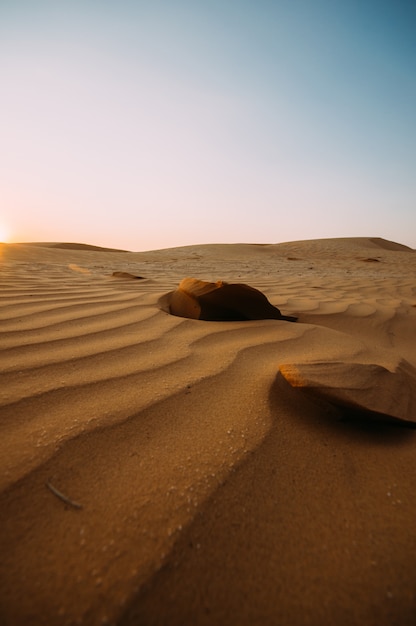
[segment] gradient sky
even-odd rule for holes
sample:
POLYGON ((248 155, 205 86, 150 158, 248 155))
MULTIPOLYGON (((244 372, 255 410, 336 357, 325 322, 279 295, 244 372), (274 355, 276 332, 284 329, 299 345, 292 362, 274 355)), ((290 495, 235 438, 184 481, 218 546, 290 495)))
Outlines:
POLYGON ((0 0, 0 229, 7 227, 13 241, 74 241, 133 250, 144 250, 210 242, 277 242, 325 237, 381 236, 416 248, 416 1, 397 0, 73 0, 0 0))

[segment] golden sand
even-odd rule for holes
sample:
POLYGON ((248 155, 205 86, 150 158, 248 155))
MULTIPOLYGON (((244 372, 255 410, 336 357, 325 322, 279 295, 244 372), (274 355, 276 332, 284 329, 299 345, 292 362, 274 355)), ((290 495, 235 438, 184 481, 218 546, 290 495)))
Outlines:
POLYGON ((0 624, 5 625, 156 625, 413 626, 416 622, 416 431, 365 419, 290 384, 289 370, 309 380, 313 363, 320 363, 319 384, 342 389, 352 371, 358 392, 378 400, 380 409, 400 403, 415 387, 385 385, 377 374, 367 383, 374 364, 392 375, 403 360, 410 375, 416 366, 416 252, 383 239, 345 238, 270 245, 203 245, 140 253, 122 252, 77 245, 1 245, 0 250, 0 624), (209 282, 245 283, 261 291, 283 314, 299 317, 296 323, 273 319, 223 322, 181 318, 167 313, 166 298, 187 275, 209 282))

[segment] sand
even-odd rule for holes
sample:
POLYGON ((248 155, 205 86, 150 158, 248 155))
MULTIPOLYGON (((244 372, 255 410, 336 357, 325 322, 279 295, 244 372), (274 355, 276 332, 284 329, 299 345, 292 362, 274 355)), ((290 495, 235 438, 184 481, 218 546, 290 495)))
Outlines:
MULTIPOLYGON (((377 365, 392 373, 403 359, 411 370, 416 366, 416 253, 405 246, 376 238, 344 238, 269 245, 200 245, 141 253, 114 251, 75 244, 5 245, 0 246, 0 557, 0 621, 1 625, 180 625, 381 626, 416 624, 416 430, 374 421, 294 387, 278 372, 281 366, 307 369, 319 362, 321 379, 331 372, 331 363, 342 363, 351 368, 377 365), (205 321, 169 315, 165 298, 185 277, 247 284, 261 291, 285 315, 299 317, 296 323, 272 319, 245 321, 205 321)), ((389 394, 375 375, 382 403, 389 394)))

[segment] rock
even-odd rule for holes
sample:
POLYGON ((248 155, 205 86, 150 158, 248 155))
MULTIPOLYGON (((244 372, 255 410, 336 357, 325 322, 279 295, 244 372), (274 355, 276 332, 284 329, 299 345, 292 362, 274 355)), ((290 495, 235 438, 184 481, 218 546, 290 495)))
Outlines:
POLYGON ((368 417, 383 420, 389 419, 398 420, 409 425, 416 424, 416 369, 409 363, 402 358, 392 371, 379 364, 366 364, 346 362, 322 362, 280 365, 279 369, 280 373, 292 387, 297 388, 316 397, 322 398, 335 405, 369 413, 368 417))
POLYGON ((245 284, 237 284, 220 281, 213 283, 191 278, 185 278, 180 283, 177 289, 170 294, 168 299, 170 314, 188 318, 213 321, 227 321, 273 319, 292 321, 296 321, 296 317, 283 316, 279 310, 271 304, 262 292, 245 284))
POLYGON ((128 272, 118 271, 116 271, 112 273, 112 277, 115 278, 125 279, 130 280, 141 280, 145 278, 141 276, 134 275, 128 272))

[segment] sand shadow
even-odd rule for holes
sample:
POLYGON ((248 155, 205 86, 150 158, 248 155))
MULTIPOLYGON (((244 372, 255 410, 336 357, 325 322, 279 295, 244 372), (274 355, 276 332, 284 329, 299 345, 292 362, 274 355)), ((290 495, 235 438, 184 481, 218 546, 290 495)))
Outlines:
MULTIPOLYGON (((317 440, 316 432, 335 446, 355 442, 385 446, 403 446, 415 432, 395 425, 369 421, 366 416, 351 416, 326 403, 311 400, 278 374, 269 390, 269 400, 274 422, 265 438, 240 461, 200 506, 194 517, 178 536, 168 555, 157 571, 153 572, 132 597, 118 621, 119 626, 132 626, 138 624, 201 624, 250 623, 243 599, 246 588, 251 590, 248 601, 264 607, 270 598, 286 602, 285 590, 293 588, 304 577, 293 563, 303 558, 302 542, 296 543, 296 528, 319 545, 326 528, 325 523, 314 526, 314 518, 310 513, 327 482, 325 468, 333 472, 342 468, 343 460, 334 463, 331 453, 316 464, 322 468, 311 477, 310 472, 317 440), (276 581, 276 589, 265 594, 256 587, 249 587, 253 577, 253 570, 267 586, 267 580, 276 581), (256 565, 262 557, 264 545, 270 546, 271 554, 279 545, 279 557, 266 563, 262 572, 256 565), (298 445, 298 433, 306 429, 314 430, 315 436, 299 438, 307 459, 312 459, 302 470, 302 453, 298 445), (288 532, 291 543, 279 538, 286 527, 290 529, 293 512, 303 524, 288 532), (304 485, 293 497, 290 491, 297 489, 293 477, 297 473, 298 484, 304 485), (228 620, 221 611, 222 606, 228 612, 228 620), (295 498, 297 505, 293 508, 291 503, 295 498)), ((340 499, 349 498, 351 493, 342 486, 334 495, 334 512, 340 499)), ((295 623, 277 616, 274 621, 257 619, 255 623, 295 623)), ((317 520, 325 520, 325 500, 321 500, 323 511, 317 520)), ((297 614, 297 609, 291 609, 289 602, 287 610, 297 614)), ((305 566, 305 579, 309 575, 305 566)))

